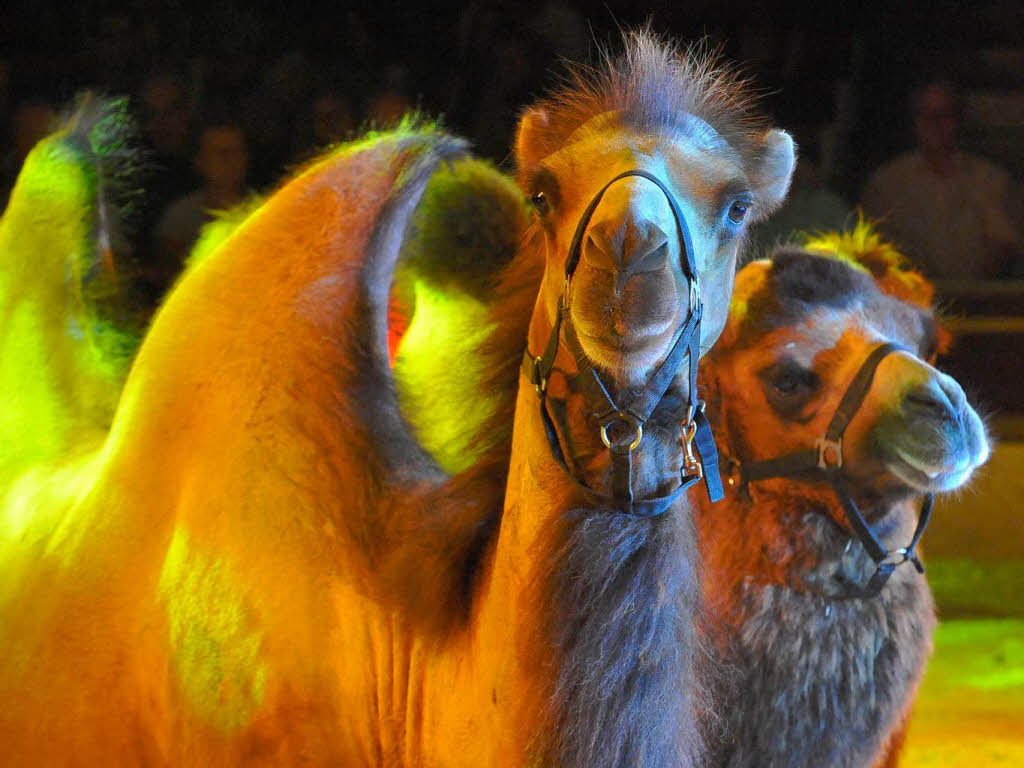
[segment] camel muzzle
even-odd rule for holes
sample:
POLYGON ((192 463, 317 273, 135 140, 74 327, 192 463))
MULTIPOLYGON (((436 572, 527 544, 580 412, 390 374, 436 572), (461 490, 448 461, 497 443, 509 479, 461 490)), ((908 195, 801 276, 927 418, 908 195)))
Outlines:
POLYGON ((919 573, 924 573, 924 566, 914 551, 930 519, 934 496, 926 493, 915 530, 907 546, 888 550, 864 517, 853 498, 848 482, 842 473, 843 461, 843 434, 868 394, 877 368, 884 358, 893 352, 912 352, 898 343, 882 343, 872 350, 848 386, 823 436, 817 439, 813 448, 758 462, 742 463, 730 456, 730 485, 738 481, 741 489, 751 482, 771 478, 801 476, 824 479, 832 485, 843 508, 848 524, 876 565, 876 570, 865 584, 851 586, 839 598, 869 598, 877 596, 896 568, 906 562, 911 562, 919 573))
POLYGON ((703 478, 712 501, 719 501, 724 495, 718 468, 717 451, 710 425, 704 413, 704 404, 696 398, 697 367, 700 353, 700 325, 703 308, 691 236, 684 214, 672 193, 660 179, 646 171, 635 169, 617 175, 598 191, 581 215, 567 254, 564 287, 551 333, 542 356, 533 356, 527 348, 522 364, 522 372, 538 394, 541 417, 552 455, 587 497, 601 506, 609 506, 623 513, 640 517, 653 517, 666 512, 684 490, 703 478), (680 235, 683 269, 689 285, 688 316, 677 332, 670 350, 639 393, 622 405, 613 397, 584 352, 568 311, 571 281, 580 261, 584 241, 592 217, 605 192, 616 182, 627 177, 641 177, 655 184, 667 198, 680 235), (602 494, 587 486, 572 459, 563 453, 556 423, 547 406, 547 383, 561 342, 575 358, 577 372, 573 377, 596 415, 602 441, 610 453, 612 469, 612 495, 602 494), (679 485, 665 496, 636 500, 632 485, 634 451, 642 449, 644 426, 664 397, 684 360, 688 360, 688 395, 687 416, 680 429, 684 453, 679 485))

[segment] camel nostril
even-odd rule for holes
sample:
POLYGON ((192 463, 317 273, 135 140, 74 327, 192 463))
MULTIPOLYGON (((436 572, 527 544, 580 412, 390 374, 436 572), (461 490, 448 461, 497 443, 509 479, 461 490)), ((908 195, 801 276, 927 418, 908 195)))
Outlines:
POLYGON ((585 252, 585 256, 589 259, 592 265, 606 270, 615 271, 620 270, 619 260, 615 255, 615 249, 600 233, 590 232, 587 236, 585 252))
POLYGON ((668 237, 661 228, 649 221, 634 223, 627 231, 627 235, 624 239, 622 261, 624 270, 630 274, 652 271, 659 269, 666 262, 668 255, 668 237))
POLYGON ((953 413, 959 416, 968 406, 966 395, 963 389, 957 381, 948 375, 941 374, 937 383, 942 392, 948 400, 953 410, 953 413))
POLYGON ((630 274, 634 274, 651 271, 661 268, 667 260, 668 256, 668 244, 666 238, 662 238, 660 243, 652 246, 650 244, 643 246, 648 248, 647 252, 640 255, 636 258, 629 258, 626 265, 626 269, 630 274))
POLYGON ((904 395, 902 405, 905 413, 933 420, 950 420, 956 418, 958 412, 944 390, 933 384, 916 387, 904 395))

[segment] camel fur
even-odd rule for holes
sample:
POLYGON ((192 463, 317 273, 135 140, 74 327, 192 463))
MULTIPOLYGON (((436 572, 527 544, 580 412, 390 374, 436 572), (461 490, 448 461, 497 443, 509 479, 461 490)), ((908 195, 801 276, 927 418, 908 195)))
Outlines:
MULTIPOLYGON (((426 452, 399 408, 389 357, 389 305, 411 220, 437 170, 467 157, 466 145, 431 126, 404 126, 339 148, 302 170, 189 268, 158 312, 123 385, 104 389, 118 400, 112 423, 54 449, 44 464, 25 454, 0 489, 0 736, 7 760, 15 764, 457 766, 691 766, 702 752, 693 713, 699 697, 693 625, 697 589, 692 522, 685 507, 660 521, 641 523, 580 506, 564 493, 565 476, 530 462, 537 454, 534 401, 493 408, 480 456, 467 471, 451 476, 426 452)), ((610 169, 605 147, 620 152, 615 162, 656 163, 701 231, 695 245, 707 308, 705 347, 719 335, 743 224, 725 225, 728 210, 759 215, 780 202, 793 168, 793 142, 755 116, 740 85, 699 57, 688 59, 645 33, 628 40, 626 55, 596 74, 582 100, 567 93, 525 116, 518 133, 523 171, 532 157, 565 182, 559 162, 574 160, 591 168, 561 188, 564 207, 528 234, 496 287, 497 329, 482 351, 502 371, 542 330, 551 297, 545 290, 539 232, 560 243, 577 206, 610 169), (559 112, 561 105, 589 103, 595 111, 555 152, 534 150, 534 127, 566 126, 584 112, 559 112), (690 94, 691 115, 654 110, 648 97, 670 86, 690 94), (707 181, 721 180, 742 202, 707 197, 707 181)), ((575 320, 594 331, 609 326, 597 306, 606 303, 629 338, 650 323, 635 303, 614 297, 588 255, 581 270, 575 320)), ((664 202, 650 206, 649 190, 625 184, 598 214, 607 235, 650 218, 664 224, 664 202)), ((675 312, 678 264, 667 258, 626 289, 658 300, 662 312, 675 312)), ((653 491, 679 464, 667 431, 654 430, 638 490, 653 491)), ((48 298, 36 307, 64 320, 64 304, 48 298)), ((573 440, 585 450, 584 423, 572 418, 573 440)), ((597 483, 607 476, 599 459, 588 468, 597 483)), ((616 362, 594 337, 590 352, 616 362)), ((617 369, 643 371, 625 355, 617 369)))
MULTIPOLYGON (((876 599, 843 599, 844 588, 865 582, 875 568, 846 523, 838 500, 828 486, 798 477, 776 478, 738 487, 734 473, 724 501, 713 506, 698 493, 697 527, 705 560, 704 591, 710 616, 708 641, 718 648, 726 671, 716 681, 724 722, 708 723, 714 766, 895 766, 902 736, 928 656, 935 624, 934 604, 925 578, 908 565, 900 566, 876 599)), ((844 438, 844 469, 856 498, 889 548, 909 542, 924 492, 945 492, 961 485, 989 455, 984 427, 956 382, 931 367, 940 334, 931 304, 931 286, 906 268, 903 257, 861 222, 853 233, 818 236, 806 248, 778 248, 770 261, 754 262, 739 274, 734 302, 722 343, 710 356, 700 379, 724 454, 743 463, 783 455, 821 435, 851 377, 874 343, 894 340, 912 349, 882 362, 869 395, 844 438)))

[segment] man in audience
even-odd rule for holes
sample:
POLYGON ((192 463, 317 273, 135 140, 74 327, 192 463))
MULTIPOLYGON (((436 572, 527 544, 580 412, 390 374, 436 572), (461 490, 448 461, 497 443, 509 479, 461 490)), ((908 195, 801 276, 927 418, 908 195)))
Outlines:
POLYGON ((196 239, 202 226, 212 218, 215 212, 228 209, 241 202, 245 194, 249 160, 245 134, 238 125, 230 121, 220 121, 207 124, 200 133, 195 164, 203 183, 199 189, 175 201, 166 209, 157 227, 156 236, 158 258, 148 271, 147 279, 161 290, 161 295, 181 270, 185 259, 196 239))
POLYGON ((867 216, 880 220, 880 227, 906 250, 920 268, 939 279, 983 279, 1007 276, 1024 253, 1024 240, 1007 211, 1012 182, 1008 173, 990 161, 958 149, 958 132, 961 110, 957 92, 949 82, 933 81, 916 90, 912 96, 912 115, 916 147, 877 169, 866 184, 862 203, 867 216))

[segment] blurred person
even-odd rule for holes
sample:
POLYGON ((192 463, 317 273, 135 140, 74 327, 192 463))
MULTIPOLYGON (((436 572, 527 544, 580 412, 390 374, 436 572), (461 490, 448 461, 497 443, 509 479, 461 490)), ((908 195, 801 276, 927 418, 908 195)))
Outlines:
POLYGON ((911 101, 915 147, 876 170, 867 183, 862 202, 866 215, 879 221, 881 227, 896 242, 900 243, 922 271, 941 279, 989 279, 1008 275, 1013 262, 1024 254, 1024 239, 1007 211, 1012 189, 1010 174, 990 161, 960 149, 958 138, 961 110, 957 91, 949 81, 932 81, 913 92, 911 101))
POLYGON ((246 184, 249 166, 249 154, 245 135, 241 127, 230 121, 209 122, 200 132, 195 165, 202 180, 202 187, 170 204, 160 219, 156 231, 156 258, 145 271, 145 278, 156 296, 162 296, 183 267, 186 256, 197 238, 201 227, 213 218, 216 212, 230 209, 243 200, 246 193, 246 184))
POLYGON ((312 122, 313 140, 316 146, 321 147, 329 145, 342 139, 355 127, 350 103, 342 92, 335 90, 323 90, 315 97, 312 106, 312 122))
POLYGON ((140 98, 142 110, 141 125, 143 136, 154 155, 153 159, 163 167, 166 176, 173 177, 175 181, 191 187, 191 166, 189 157, 192 121, 191 99, 181 81, 174 75, 162 73, 150 76, 141 88, 140 98))
POLYGON ((313 63, 305 52, 295 49, 289 49, 267 59, 262 65, 252 86, 237 93, 237 98, 232 99, 233 115, 245 127, 251 153, 250 177, 261 187, 274 183, 279 179, 283 170, 295 157, 296 148, 308 144, 309 134, 302 135, 311 98, 314 69, 313 63))
POLYGON ((191 99, 181 80, 174 74, 157 71, 146 77, 138 93, 139 121, 142 137, 144 164, 140 185, 144 193, 140 201, 136 222, 136 240, 134 249, 142 279, 138 287, 147 303, 155 305, 162 294, 163 281, 152 282, 151 276, 162 273, 161 257, 156 239, 156 228, 161 216, 171 202, 193 190, 200 183, 191 158, 193 112, 191 99))
POLYGON ((36 143, 47 135, 52 129, 56 114, 52 105, 41 99, 33 98, 22 101, 12 112, 10 133, 11 145, 0 161, 0 212, 5 208, 11 190, 26 157, 36 143))
POLYGON ((409 73, 405 65, 394 63, 384 69, 383 78, 384 84, 382 88, 369 98, 367 105, 367 117, 371 124, 377 126, 387 126, 394 125, 406 114, 414 110, 415 106, 409 94, 409 73))

